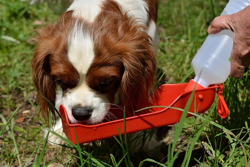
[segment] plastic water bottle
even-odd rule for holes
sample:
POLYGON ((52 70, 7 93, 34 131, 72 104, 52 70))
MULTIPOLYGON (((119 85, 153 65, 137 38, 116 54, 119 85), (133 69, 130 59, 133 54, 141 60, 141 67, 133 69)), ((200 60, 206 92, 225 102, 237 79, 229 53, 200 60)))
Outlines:
MULTIPOLYGON (((197 83, 204 87, 208 87, 211 84, 216 84, 225 82, 230 73, 230 57, 233 45, 233 32, 229 30, 224 30, 219 33, 215 35, 208 35, 208 36, 198 52, 197 53, 192 61, 192 65, 196 76, 193 80, 197 83)), ((250 0, 230 0, 224 9, 221 15, 227 15, 235 13, 241 10, 250 4, 250 0)))

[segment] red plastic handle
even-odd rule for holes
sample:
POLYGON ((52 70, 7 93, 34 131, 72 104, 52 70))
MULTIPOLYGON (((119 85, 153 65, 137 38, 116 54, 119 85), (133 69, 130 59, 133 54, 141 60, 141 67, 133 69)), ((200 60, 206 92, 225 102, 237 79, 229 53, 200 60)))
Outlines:
MULTIPOLYGON (((223 96, 223 91, 224 87, 223 84, 217 84, 219 85, 215 85, 213 86, 217 87, 217 94, 219 99, 218 100, 217 112, 220 117, 223 118, 227 118, 229 114, 229 110, 223 96)), ((198 90, 205 89, 207 89, 202 86, 203 85, 200 85, 194 81, 192 80, 190 80, 190 81, 186 87, 184 91, 186 92, 188 91, 192 91, 194 89, 198 90)), ((209 96, 208 98, 210 98, 209 96)))
POLYGON ((229 110, 227 105, 224 99, 223 94, 223 89, 224 87, 222 83, 221 86, 220 84, 217 92, 218 96, 218 99, 219 97, 218 102, 217 111, 218 115, 222 118, 227 118, 229 114, 229 110))

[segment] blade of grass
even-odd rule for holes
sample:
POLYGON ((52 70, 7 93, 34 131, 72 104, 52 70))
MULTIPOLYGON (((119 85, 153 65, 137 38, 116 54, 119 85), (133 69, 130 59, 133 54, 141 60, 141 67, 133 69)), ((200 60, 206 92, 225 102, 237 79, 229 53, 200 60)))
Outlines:
POLYGON ((139 167, 142 167, 145 162, 150 162, 158 165, 162 167, 167 167, 167 165, 161 163, 156 161, 157 160, 155 160, 148 158, 140 162, 139 167))
POLYGON ((192 139, 189 143, 191 142, 191 146, 188 148, 188 152, 186 149, 186 153, 183 161, 182 166, 184 166, 188 167, 189 165, 189 164, 191 157, 193 149, 195 144, 198 140, 198 139, 200 136, 204 128, 209 122, 210 121, 205 121, 200 128, 196 134, 195 132, 195 138, 192 139))
POLYGON ((117 167, 119 167, 123 160, 124 160, 128 153, 126 153, 126 155, 125 153, 119 162, 118 161, 117 167))
POLYGON ((60 113, 59 112, 55 106, 45 97, 44 97, 38 89, 36 89, 36 90, 42 98, 43 98, 48 102, 49 106, 53 108, 55 110, 59 117, 61 117, 60 113))
POLYGON ((114 156, 113 154, 110 154, 110 158, 112 162, 114 167, 117 167, 118 166, 114 156))
POLYGON ((127 155, 125 159, 125 162, 127 162, 127 164, 131 167, 135 166, 131 163, 130 157, 128 153, 129 153, 128 142, 127 141, 126 126, 126 109, 124 106, 124 116, 123 114, 124 118, 123 121, 124 119, 124 136, 123 134, 124 138, 125 145, 125 149, 124 156, 126 154, 127 155))
POLYGON ((43 145, 41 152, 38 159, 38 166, 41 166, 41 163, 43 160, 46 149, 46 147, 49 135, 49 131, 46 135, 47 136, 43 139, 45 139, 43 145))
MULTIPOLYGON (((233 133, 232 132, 221 125, 218 124, 213 121, 210 121, 209 119, 209 123, 218 128, 222 129, 224 133, 228 134, 234 137, 235 139, 236 140, 237 140, 241 147, 243 151, 245 158, 246 166, 248 166, 248 162, 246 153, 245 149, 246 150, 242 143, 242 141, 233 133)), ((191 115, 195 115, 197 117, 201 118, 203 120, 205 119, 199 115, 194 113, 190 113, 191 115)))
POLYGON ((6 129, 14 144, 15 149, 17 158, 18 158, 18 162, 20 167, 22 166, 19 153, 18 147, 16 142, 14 133, 13 128, 14 124, 13 122, 12 127, 9 128, 8 125, 14 116, 14 114, 18 111, 19 107, 13 112, 13 113, 9 119, 8 120, 7 122, 6 120, 1 113, 0 116, 2 120, 5 125, 0 134, 2 134, 5 128, 6 128, 6 129))
MULTIPOLYGON (((123 147, 125 146, 121 143, 123 143, 122 135, 121 135, 119 127, 118 128, 118 136, 120 140, 120 141, 114 136, 115 139, 121 147, 123 152, 123 155, 127 154, 126 150, 127 149, 123 147)), ((129 166, 127 159, 127 155, 124 160, 127 167, 128 166, 129 166)))
POLYGON ((81 147, 80 147, 77 135, 75 128, 74 127, 74 131, 77 144, 76 145, 79 157, 80 158, 81 166, 85 163, 83 163, 83 158, 81 152, 81 147))
POLYGON ((81 166, 84 166, 86 162, 88 162, 92 164, 91 162, 93 161, 98 167, 105 167, 103 164, 96 159, 91 156, 93 155, 89 154, 87 155, 87 159, 84 163, 83 161, 82 152, 82 150, 80 146, 76 132, 75 130, 75 134, 77 145, 77 149, 81 163, 81 166), (90 161, 86 161, 88 160, 92 160, 90 161))
POLYGON ((79 155, 78 159, 79 158, 81 162, 81 164, 85 164, 86 160, 83 159, 82 154, 85 155, 91 159, 88 159, 95 163, 96 164, 92 164, 92 165, 96 165, 101 167, 106 167, 110 166, 110 165, 104 162, 99 160, 99 159, 92 157, 93 156, 89 153, 81 149, 79 142, 77 138, 76 136, 76 138, 78 145, 76 145, 69 140, 70 139, 65 138, 62 136, 58 134, 52 130, 49 129, 48 131, 53 134, 60 138, 62 138, 60 139, 71 146, 69 146, 61 144, 59 144, 60 146, 67 147, 72 149, 73 148, 77 150, 79 155))
MULTIPOLYGON (((184 111, 182 115, 179 124, 178 122, 178 126, 175 132, 174 140, 172 145, 171 154, 170 153, 171 157, 174 157, 173 152, 174 154, 174 150, 176 146, 177 142, 182 130, 184 123, 185 120, 187 116, 189 108, 190 108, 195 92, 195 87, 191 94, 187 103, 184 109, 184 111)), ((174 164, 172 163, 175 161, 170 161, 170 166, 174 164)))
POLYGON ((34 154, 34 153, 38 151, 38 148, 34 150, 27 160, 24 166, 22 167, 24 167, 28 166, 30 161, 34 154))
POLYGON ((120 146, 122 149, 123 151, 124 149, 122 142, 121 134, 118 126, 118 136, 120 139, 120 140, 115 136, 113 134, 113 137, 120 146))
MULTIPOLYGON (((18 107, 17 108, 14 112, 13 112, 8 120, 4 125, 4 126, 0 132, 0 135, 2 135, 4 130, 14 116, 17 112, 19 110, 20 106, 18 107)), ((6 118, 2 117, 4 116, 0 114, 1 118, 4 119, 6 118)))
POLYGON ((213 18, 216 17, 214 5, 213 0, 210 0, 212 10, 213 18))

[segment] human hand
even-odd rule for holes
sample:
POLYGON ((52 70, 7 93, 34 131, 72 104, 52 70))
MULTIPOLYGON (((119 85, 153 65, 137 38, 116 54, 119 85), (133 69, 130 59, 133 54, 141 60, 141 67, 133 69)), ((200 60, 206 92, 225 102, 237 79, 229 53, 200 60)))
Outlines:
POLYGON ((247 7, 240 11, 240 12, 230 15, 225 15, 216 17, 212 22, 209 28, 208 29, 208 33, 211 34, 216 34, 225 29, 228 29, 234 32, 234 37, 233 48, 231 54, 231 70, 230 75, 233 77, 237 78, 241 78, 243 76, 246 66, 247 68, 250 64, 250 6, 247 6, 247 7))

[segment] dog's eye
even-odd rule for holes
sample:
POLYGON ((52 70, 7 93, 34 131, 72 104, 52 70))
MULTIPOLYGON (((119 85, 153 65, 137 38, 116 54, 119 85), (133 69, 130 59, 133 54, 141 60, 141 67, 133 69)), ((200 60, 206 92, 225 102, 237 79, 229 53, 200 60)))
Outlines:
POLYGON ((114 81, 114 79, 115 78, 112 77, 108 78, 104 80, 101 82, 100 82, 99 86, 99 90, 102 92, 106 90, 108 87, 109 89, 109 85, 110 87, 114 81))
POLYGON ((109 86, 113 83, 114 79, 113 78, 109 78, 104 80, 99 84, 100 88, 105 88, 109 86))
POLYGON ((58 82, 64 92, 65 91, 69 88, 69 85, 63 81, 61 80, 58 82))

